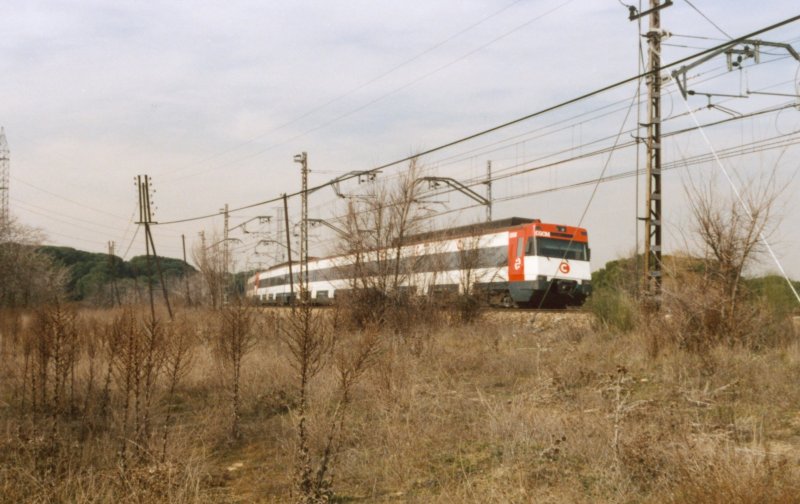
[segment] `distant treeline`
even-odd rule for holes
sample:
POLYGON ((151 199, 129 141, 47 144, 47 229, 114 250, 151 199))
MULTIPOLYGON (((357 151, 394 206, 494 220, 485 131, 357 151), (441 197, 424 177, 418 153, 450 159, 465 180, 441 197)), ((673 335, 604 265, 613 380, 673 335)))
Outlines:
MULTIPOLYGON (((94 297, 114 280, 123 285, 140 282, 147 283, 148 271, 147 256, 136 256, 128 261, 116 256, 111 257, 107 254, 87 252, 68 247, 46 246, 37 247, 38 252, 50 257, 56 263, 67 268, 66 294, 70 300, 80 301, 94 297)), ((160 264, 166 280, 180 278, 197 271, 193 267, 182 260, 164 257, 159 257, 160 264)), ((158 282, 158 273, 152 257, 150 270, 154 281, 158 282)))
MULTIPOLYGON (((641 270, 644 259, 641 255, 634 257, 613 260, 592 273, 593 293, 589 300, 588 308, 604 321, 619 328, 626 329, 633 329, 636 303, 632 302, 642 285, 641 270)), ((800 309, 792 291, 783 277, 775 274, 762 276, 741 278, 740 296, 750 307, 758 305, 778 319, 791 315, 800 315, 800 309)), ((662 261, 669 267, 670 275, 665 281, 665 288, 674 296, 679 290, 682 284, 693 283, 711 272, 707 271, 713 264, 696 257, 664 255, 662 261)), ((796 290, 800 291, 800 281, 791 281, 796 290)), ((707 297, 713 293, 700 291, 697 295, 707 297)))

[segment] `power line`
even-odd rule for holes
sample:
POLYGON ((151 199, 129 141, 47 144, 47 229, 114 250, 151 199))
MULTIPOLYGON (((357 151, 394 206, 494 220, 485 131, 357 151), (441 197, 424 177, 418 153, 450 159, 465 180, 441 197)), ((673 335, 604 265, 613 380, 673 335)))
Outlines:
POLYGON ((573 2, 575 0, 566 0, 560 4, 500 35, 455 59, 430 71, 349 111, 335 117, 312 128, 306 130, 285 140, 224 164, 212 167, 189 175, 171 179, 173 181, 188 178, 221 168, 236 164, 258 156, 268 151, 304 137, 310 133, 323 129, 341 120, 351 116, 391 96, 396 94, 433 75, 452 66, 477 53, 496 42, 505 38, 573 2))
MULTIPOLYGON (((119 227, 108 225, 78 217, 58 211, 39 206, 12 196, 12 200, 24 210, 58 222, 94 233, 108 233, 108 231, 102 231, 88 228, 82 225, 69 221, 74 221, 117 232, 119 227)), ((171 235, 162 234, 156 236, 165 237, 171 237, 171 235)), ((132 219, 127 221, 130 226, 132 219)))
POLYGON ((60 213, 57 213, 58 217, 49 214, 56 212, 25 202, 14 197, 10 199, 23 210, 52 220, 87 231, 100 234, 101 233, 107 234, 109 231, 100 231, 96 229, 92 229, 64 219, 70 219, 110 230, 118 231, 118 228, 74 217, 60 213))
MULTIPOLYGON (((709 149, 717 165, 725 177, 742 208, 746 214, 755 225, 757 221, 750 208, 745 202, 742 197, 739 190, 731 178, 727 170, 721 161, 707 135, 689 106, 685 97, 684 102, 687 109, 709 149)), ((770 245, 763 231, 759 229, 758 236, 764 245, 786 281, 798 302, 800 305, 800 295, 770 245)))
MULTIPOLYGON (((621 144, 617 143, 610 147, 605 147, 589 152, 541 165, 525 168, 509 173, 498 174, 492 177, 492 182, 510 178, 548 168, 552 168, 582 159, 586 159, 618 150, 636 146, 636 141, 629 141, 621 144)), ((704 129, 725 124, 739 120, 751 118, 770 113, 779 112, 796 106, 792 101, 781 105, 760 110, 741 116, 727 118, 704 124, 704 129)), ((662 137, 667 138, 691 132, 698 130, 696 126, 690 126, 685 128, 664 133, 662 137)), ((473 187, 483 184, 486 180, 484 176, 463 182, 468 187, 473 187)), ((449 188, 444 188, 427 195, 425 197, 435 197, 454 192, 449 188)), ((536 192, 494 199, 497 201, 506 201, 519 198, 528 195, 541 194, 536 192)), ((506 168, 508 170, 529 165, 531 160, 506 168)), ((602 140, 606 140, 615 137, 610 135, 602 140)), ((343 217, 332 219, 340 222, 343 217)), ((593 179, 585 184, 592 183, 597 179, 593 179)), ((776 138, 787 135, 780 135, 776 138)), ((445 214, 450 212, 441 212, 445 214)), ((632 174, 636 172, 628 172, 632 174)))
MULTIPOLYGON (((800 144, 800 131, 788 134, 784 134, 719 151, 718 156, 723 159, 738 156, 763 152, 800 144)), ((511 201, 596 184, 616 181, 644 174, 644 170, 637 169, 612 175, 599 177, 568 184, 535 191, 530 191, 494 199, 496 203, 511 201)), ((707 152, 690 158, 668 163, 663 166, 664 171, 705 163, 713 160, 707 152)), ((457 213, 483 206, 479 204, 472 204, 462 207, 454 208, 423 218, 423 220, 440 217, 450 214, 457 213)), ((448 189, 443 189, 427 196, 433 197, 452 191, 448 189)), ((345 215, 332 218, 330 222, 341 222, 348 217, 345 215)), ((609 153, 627 146, 618 144, 616 149, 606 149, 601 153, 609 153)), ((694 132, 698 128, 689 128, 694 132)))
POLYGON ((140 228, 140 226, 136 226, 134 233, 124 253, 121 257, 124 261, 125 260, 137 236, 140 228))
POLYGON ((687 4, 705 19, 711 24, 719 31, 729 39, 732 39, 732 37, 707 16, 689 0, 684 0, 687 4))
POLYGON ((485 17, 467 26, 420 52, 400 62, 389 69, 353 88, 315 107, 296 117, 238 145, 211 155, 196 162, 177 169, 172 173, 177 173, 193 166, 216 158, 250 144, 299 121, 321 110, 390 75, 400 69, 443 46, 462 35, 504 12, 523 0, 515 0, 485 17))
MULTIPOLYGON (((609 152, 610 147, 605 147, 600 149, 568 158, 541 165, 526 168, 508 173, 499 173, 493 177, 493 182, 525 174, 547 168, 550 168, 582 159, 589 158, 609 152)), ((730 117, 702 125, 706 128, 717 126, 735 121, 754 117, 773 112, 778 112, 795 106, 794 102, 790 102, 779 106, 764 109, 740 116, 734 117, 730 117)), ((686 128, 663 133, 661 138, 667 138, 698 130, 694 125, 686 128)), ((618 144, 614 148, 618 149, 632 147, 636 145, 636 140, 618 144)), ((474 181, 469 181, 464 184, 469 187, 477 185, 483 182, 482 178, 474 181)), ((506 168, 506 170, 517 168, 530 164, 530 162, 525 162, 506 168)))
MULTIPOLYGON (((475 133, 457 139, 413 155, 363 171, 362 174, 372 173, 457 145, 531 119, 600 94, 648 76, 652 73, 648 71, 635 76, 624 79, 554 105, 475 133)), ((796 15, 755 31, 697 53, 679 59, 661 66, 661 71, 728 46, 733 43, 751 38, 794 22, 800 19, 800 15, 796 15)), ((348 174, 309 188, 307 192, 314 192, 340 182, 355 178, 359 174, 348 174)), ((159 225, 169 225, 207 219, 219 216, 218 212, 199 216, 160 222, 159 225)), ((280 201, 283 197, 277 197, 266 200, 241 206, 230 210, 231 213, 240 211, 280 201)), ((287 195, 287 197, 296 197, 303 192, 299 191, 287 195)))
MULTIPOLYGON (((519 146, 536 139, 540 139, 559 132, 589 123, 626 109, 626 105, 575 123, 570 123, 571 120, 587 116, 628 101, 620 100, 572 116, 531 130, 448 156, 434 160, 431 166, 425 171, 431 171, 459 163, 467 159, 471 159, 519 146), (552 128, 566 123, 563 127, 553 130, 552 128), (507 143, 516 139, 522 139, 514 143, 507 143), (489 149, 497 145, 500 147, 489 149)), ((692 80, 718 69, 723 69, 722 71, 695 82, 697 84, 710 81, 728 73, 723 65, 698 74, 690 79, 692 80)), ((337 197, 317 204, 314 209, 325 208, 338 201, 337 197)), ((481 174, 477 179, 460 180, 466 183, 485 184, 485 176, 481 174)), ((584 143, 565 150, 561 153, 583 148, 598 141, 584 143)), ((662 123, 684 116, 685 112, 677 115, 663 118, 662 123)), ((529 160, 500 171, 501 172, 533 161, 529 160)), ((762 64, 770 63, 781 59, 786 59, 790 56, 786 56, 768 61, 762 64)), ((672 82, 673 89, 667 92, 668 96, 674 93, 677 89, 672 82)), ((559 153, 557 153, 537 158, 537 160, 545 159, 559 153)), ((761 91, 778 85, 769 86, 758 90, 761 91)), ((719 102, 724 103, 733 98, 719 102)), ((389 176, 390 181, 395 176, 389 176)), ((600 140, 611 138, 607 137, 600 140)))
POLYGON ((110 213, 104 210, 81 203, 47 190, 14 176, 15 177, 10 177, 16 182, 18 182, 49 195, 70 203, 96 212, 122 220, 128 220, 124 217, 110 213))
MULTIPOLYGON (((800 136, 795 136, 781 141, 755 146, 755 144, 773 140, 776 137, 721 151, 717 154, 722 159, 749 154, 759 153, 782 148, 786 148, 796 145, 800 145, 800 136)), ((573 189, 597 183, 598 179, 594 178, 569 184, 497 198, 494 202, 506 202, 533 196, 537 196, 560 191, 573 189)), ((665 164, 662 168, 665 171, 706 163, 713 161, 711 154, 707 152, 697 156, 665 164)), ((606 183, 644 174, 644 170, 632 170, 603 177, 599 182, 606 183)), ((480 204, 471 204, 466 206, 455 208, 439 213, 436 217, 480 207, 480 204)), ((783 136, 798 135, 794 133, 789 135, 778 135, 783 136)))

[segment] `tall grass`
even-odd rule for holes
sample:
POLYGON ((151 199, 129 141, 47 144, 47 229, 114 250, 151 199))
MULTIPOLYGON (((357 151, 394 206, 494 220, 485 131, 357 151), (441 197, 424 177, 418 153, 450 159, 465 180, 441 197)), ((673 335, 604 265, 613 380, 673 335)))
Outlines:
POLYGON ((305 322, 287 312, 252 312, 254 333, 245 358, 240 359, 238 398, 239 441, 231 444, 232 388, 213 336, 221 321, 219 312, 187 311, 173 323, 160 316, 155 323, 137 310, 83 311, 54 306, 39 312, 18 313, 3 327, 17 327, 6 343, 0 387, 0 502, 294 502, 306 499, 376 502, 791 502, 800 492, 800 433, 799 344, 780 337, 756 349, 717 341, 699 353, 671 336, 675 327, 638 318, 632 328, 586 323, 583 316, 542 314, 532 317, 517 313, 461 325, 456 315, 440 325, 419 324, 403 334, 390 327, 344 328, 334 311, 308 310, 310 337, 324 340, 314 353, 303 393, 300 373, 305 322), (653 331, 660 331, 660 350, 654 354, 649 347, 653 331))

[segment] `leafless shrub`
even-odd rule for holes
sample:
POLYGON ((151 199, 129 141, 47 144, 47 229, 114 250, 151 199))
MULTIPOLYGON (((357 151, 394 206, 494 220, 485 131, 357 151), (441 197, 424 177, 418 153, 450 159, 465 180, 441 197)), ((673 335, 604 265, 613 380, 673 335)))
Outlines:
POLYGON ((229 390, 232 414, 231 418, 230 433, 232 440, 239 440, 241 436, 241 375, 243 359, 252 348, 255 342, 254 323, 254 310, 241 297, 224 306, 219 310, 218 323, 214 340, 215 352, 225 371, 227 386, 229 390))
POLYGON ((208 241, 202 236, 201 242, 195 245, 192 251, 192 257, 199 270, 202 288, 196 297, 207 300, 207 304, 214 308, 222 306, 225 300, 228 276, 225 255, 218 236, 214 232, 208 241))
POLYGON ((32 417, 35 431, 45 416, 51 419, 51 434, 54 438, 58 434, 57 427, 60 420, 64 415, 73 411, 75 397, 74 382, 74 369, 78 348, 78 339, 75 321, 75 313, 57 304, 51 307, 40 308, 36 312, 28 346, 31 350, 29 363, 31 408, 32 417))
POLYGON ((194 355, 195 338, 190 324, 182 317, 172 323, 165 345, 165 369, 167 381, 167 412, 164 420, 162 444, 161 459, 162 464, 166 462, 169 433, 173 419, 173 403, 178 386, 191 368, 194 355))
POLYGON ((768 315, 743 285, 743 274, 765 251, 762 239, 768 238, 775 227, 775 205, 781 193, 773 170, 767 178, 745 181, 740 192, 741 201, 735 197, 721 197, 712 179, 706 182, 689 181, 686 189, 693 219, 692 231, 696 249, 700 251, 700 260, 685 258, 679 266, 683 267, 682 279, 665 291, 665 298, 669 312, 676 317, 672 324, 679 327, 677 333, 687 348, 702 350, 717 343, 745 344, 755 348, 769 339, 768 315))
POLYGON ((380 336, 377 328, 369 328, 356 335, 350 340, 339 345, 334 353, 334 364, 337 377, 337 388, 334 403, 327 415, 328 429, 310 484, 306 483, 301 486, 301 501, 311 503, 330 501, 334 494, 333 484, 336 458, 340 451, 348 413, 351 403, 353 389, 363 376, 375 363, 380 351, 380 336))
POLYGON ((167 330, 162 322, 155 318, 151 318, 141 323, 132 309, 125 309, 112 323, 113 334, 111 341, 116 345, 115 358, 117 388, 121 391, 123 405, 120 413, 121 421, 119 436, 120 442, 119 455, 122 466, 126 467, 130 456, 129 447, 132 447, 137 460, 156 458, 151 450, 153 410, 159 384, 158 379, 165 362, 165 349, 167 337, 167 330))
POLYGON ((332 344, 332 340, 329 330, 309 303, 302 302, 297 306, 292 308, 292 312, 281 336, 289 351, 289 361, 296 374, 299 395, 297 417, 297 453, 295 485, 299 495, 299 502, 313 503, 322 498, 325 489, 321 488, 315 479, 310 452, 307 419, 311 381, 321 370, 326 363, 332 344))
POLYGON ((459 240, 458 261, 457 266, 460 272, 460 293, 455 300, 455 305, 460 321, 468 324, 476 322, 480 318, 483 307, 488 300, 487 293, 479 291, 476 284, 484 279, 479 271, 481 241, 479 236, 470 236, 459 240))

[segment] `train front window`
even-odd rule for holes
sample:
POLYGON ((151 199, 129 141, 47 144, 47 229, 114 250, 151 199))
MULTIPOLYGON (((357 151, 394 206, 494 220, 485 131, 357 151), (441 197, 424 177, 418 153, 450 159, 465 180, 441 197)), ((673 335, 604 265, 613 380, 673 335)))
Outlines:
POLYGON ((561 240, 549 238, 537 238, 537 250, 539 256, 555 258, 562 259, 560 258, 575 260, 587 260, 587 254, 588 245, 584 243, 566 240, 561 240))

